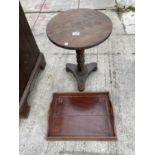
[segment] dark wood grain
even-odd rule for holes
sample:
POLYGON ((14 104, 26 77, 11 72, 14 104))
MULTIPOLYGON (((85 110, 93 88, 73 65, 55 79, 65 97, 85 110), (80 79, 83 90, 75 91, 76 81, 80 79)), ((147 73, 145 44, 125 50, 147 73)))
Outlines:
POLYGON ((48 24, 46 29, 48 37, 52 42, 58 46, 68 49, 86 49, 97 45, 101 43, 107 39, 111 33, 112 31, 112 23, 110 19, 104 14, 95 10, 89 9, 75 9, 67 11, 66 11, 55 16, 48 24), (79 36, 75 36, 71 34, 74 32, 79 32, 80 34, 79 36), (66 46, 65 43, 69 43, 66 46))
POLYGON ((103 92, 99 92, 101 93, 54 93, 53 95, 53 99, 50 106, 49 113, 48 131, 47 138, 49 140, 104 140, 116 140, 116 135, 113 110, 111 102, 110 103, 109 93, 103 92))

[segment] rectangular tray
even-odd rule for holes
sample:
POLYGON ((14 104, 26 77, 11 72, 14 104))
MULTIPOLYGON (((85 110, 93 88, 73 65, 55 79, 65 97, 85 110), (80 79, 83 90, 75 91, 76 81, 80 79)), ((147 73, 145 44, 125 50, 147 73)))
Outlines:
POLYGON ((53 99, 50 106, 49 113, 48 127, 47 140, 116 140, 116 134, 114 122, 114 117, 112 105, 109 97, 109 93, 107 92, 101 92, 97 93, 54 93, 53 95, 53 99))

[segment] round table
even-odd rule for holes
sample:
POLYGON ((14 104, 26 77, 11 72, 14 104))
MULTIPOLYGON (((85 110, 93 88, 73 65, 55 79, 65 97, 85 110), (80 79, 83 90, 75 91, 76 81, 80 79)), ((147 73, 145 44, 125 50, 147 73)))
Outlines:
POLYGON ((66 65, 66 70, 72 73, 76 79, 78 84, 78 89, 82 92, 85 88, 85 83, 87 78, 92 71, 96 71, 97 69, 97 63, 93 63, 85 64, 84 55, 84 50, 95 46, 98 45, 107 39, 110 35, 112 31, 112 23, 110 19, 104 14, 95 10, 89 9, 72 9, 74 10, 69 10, 59 14, 50 20, 47 26, 46 32, 49 39, 52 42, 56 45, 63 48, 68 49, 74 50, 76 51, 77 61, 77 65, 68 63, 66 65))

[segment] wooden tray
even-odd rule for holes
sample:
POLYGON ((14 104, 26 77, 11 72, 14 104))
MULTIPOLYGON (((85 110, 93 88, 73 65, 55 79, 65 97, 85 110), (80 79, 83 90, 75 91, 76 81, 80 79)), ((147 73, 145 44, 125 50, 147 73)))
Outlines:
POLYGON ((47 140, 116 140, 116 135, 114 122, 114 118, 112 105, 109 98, 109 93, 107 92, 100 92, 98 93, 54 93, 52 102, 50 106, 49 113, 48 127, 47 140))

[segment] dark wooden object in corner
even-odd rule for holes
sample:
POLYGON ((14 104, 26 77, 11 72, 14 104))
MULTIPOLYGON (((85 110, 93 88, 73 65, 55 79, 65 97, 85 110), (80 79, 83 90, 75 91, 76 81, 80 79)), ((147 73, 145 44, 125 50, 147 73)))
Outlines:
POLYGON ((21 4, 19 4, 19 103, 19 109, 20 117, 25 118, 27 118, 29 113, 30 108, 27 101, 27 98, 30 92, 31 84, 35 75, 37 74, 40 69, 44 69, 44 68, 46 64, 43 54, 40 52, 38 47, 36 43, 30 28, 26 19, 25 15, 21 6, 21 4))

